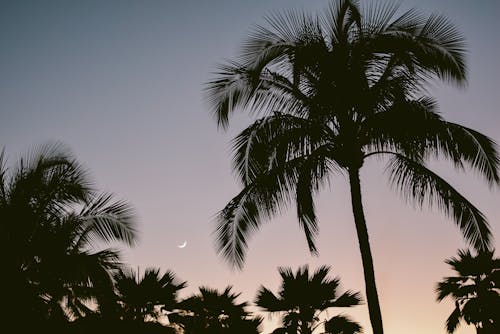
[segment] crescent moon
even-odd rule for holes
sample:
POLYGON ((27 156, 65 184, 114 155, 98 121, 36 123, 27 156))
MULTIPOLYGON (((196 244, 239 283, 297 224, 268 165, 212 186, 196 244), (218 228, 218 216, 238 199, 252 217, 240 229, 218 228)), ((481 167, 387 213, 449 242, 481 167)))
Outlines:
POLYGON ((187 243, 187 241, 184 241, 183 244, 177 246, 178 248, 182 248, 181 249, 186 247, 187 243))

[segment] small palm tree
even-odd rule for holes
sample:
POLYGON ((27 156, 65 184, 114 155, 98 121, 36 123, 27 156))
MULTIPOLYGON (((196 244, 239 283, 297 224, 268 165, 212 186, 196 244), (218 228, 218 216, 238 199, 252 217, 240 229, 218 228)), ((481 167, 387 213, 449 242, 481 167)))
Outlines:
POLYGON ((468 250, 460 250, 458 253, 458 258, 451 258, 446 261, 456 273, 456 276, 447 277, 437 285, 436 291, 438 295, 436 300, 441 301, 447 297, 450 297, 455 300, 455 308, 446 321, 446 327, 449 334, 453 333, 459 325, 461 318, 468 324, 473 324, 476 328, 478 334, 490 334, 497 333, 500 322, 500 258, 494 258, 494 251, 484 251, 474 255, 468 250))
MULTIPOLYGON (((321 314, 331 308, 340 307, 352 307, 361 303, 360 294, 347 291, 339 296, 337 291, 340 280, 338 277, 331 279, 327 277, 330 270, 328 266, 323 266, 318 269, 310 276, 308 266, 303 266, 294 274, 290 268, 279 268, 279 272, 282 279, 278 294, 276 295, 263 286, 259 289, 256 301, 256 305, 268 312, 283 314, 283 327, 277 331, 292 334, 310 334, 323 323, 320 318, 321 314)), ((360 329, 359 325, 344 317, 336 316, 325 322, 329 329, 341 324, 341 320, 347 321, 353 326, 360 329)))
POLYGON ((170 316, 171 321, 181 325, 185 334, 213 334, 228 333, 259 334, 258 328, 262 320, 260 317, 252 317, 245 309, 247 302, 239 303, 235 301, 240 295, 231 291, 232 287, 228 286, 222 293, 217 290, 205 287, 199 287, 199 293, 185 299, 178 304, 180 311, 170 316))
POLYGON ((7 168, 3 153, 0 157, 0 255, 4 270, 1 283, 6 310, 3 314, 13 321, 17 318, 22 325, 27 317, 33 321, 51 319, 63 320, 80 317, 91 312, 88 301, 95 300, 101 290, 112 289, 112 274, 119 266, 119 253, 110 247, 97 252, 94 248, 103 243, 118 241, 132 246, 135 239, 135 222, 130 205, 122 201, 113 201, 110 194, 99 194, 94 191, 88 179, 87 173, 61 144, 47 144, 34 151, 11 169, 7 168))
POLYGON ((160 269, 154 268, 149 268, 145 270, 143 277, 139 277, 139 273, 132 270, 120 270, 114 277, 119 302, 123 310, 123 319, 144 322, 151 319, 158 320, 166 311, 174 310, 177 306, 177 297, 178 291, 186 287, 186 282, 179 282, 172 271, 167 271, 162 275, 160 275, 160 269))
POLYGON ((469 167, 482 175, 491 186, 499 183, 499 159, 495 142, 475 130, 445 120, 438 112, 436 100, 427 95, 426 87, 430 80, 436 79, 461 85, 466 82, 466 71, 464 38, 445 17, 438 15, 425 16, 413 9, 397 15, 397 5, 379 4, 362 14, 357 0, 335 0, 323 16, 296 11, 287 11, 267 18, 267 26, 258 26, 244 43, 241 54, 237 59, 221 66, 216 76, 206 87, 211 110, 219 126, 227 129, 230 116, 238 109, 247 110, 260 117, 234 139, 233 169, 237 172, 243 189, 218 213, 216 230, 219 252, 234 265, 242 267, 249 236, 258 229, 263 220, 271 219, 293 203, 296 208, 299 225, 303 229, 310 252, 317 253, 315 239, 318 229, 314 198, 334 173, 348 177, 354 219, 363 266, 368 309, 374 334, 384 334, 368 232, 362 201, 360 171, 367 159, 376 157, 387 158, 390 183, 416 205, 434 204, 452 218, 470 244, 477 249, 486 249, 490 244, 490 230, 484 215, 449 183, 430 169, 426 163, 433 157, 445 157, 457 168, 469 167))

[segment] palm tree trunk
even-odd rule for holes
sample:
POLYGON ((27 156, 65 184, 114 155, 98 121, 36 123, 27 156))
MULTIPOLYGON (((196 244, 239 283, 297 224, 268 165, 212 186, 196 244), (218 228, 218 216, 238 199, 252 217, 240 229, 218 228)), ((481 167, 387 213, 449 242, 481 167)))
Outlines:
POLYGON ((373 331, 373 334, 383 334, 383 329, 381 311, 376 287, 373 263, 366 223, 363 210, 360 185, 359 172, 359 168, 349 168, 349 177, 351 192, 351 197, 352 207, 359 244, 364 272, 365 290, 369 312, 370 319, 373 331))

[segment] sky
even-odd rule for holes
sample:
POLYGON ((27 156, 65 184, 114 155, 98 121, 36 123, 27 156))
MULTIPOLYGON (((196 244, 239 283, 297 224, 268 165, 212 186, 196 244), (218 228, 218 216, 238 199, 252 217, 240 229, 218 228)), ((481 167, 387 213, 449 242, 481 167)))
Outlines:
MULTIPOLYGON (((245 267, 240 271, 232 270, 214 249, 213 217, 238 191, 239 187, 231 170, 230 139, 253 120, 243 114, 234 116, 229 131, 219 131, 201 91, 219 63, 236 55, 243 40, 254 24, 264 23, 264 16, 278 10, 294 8, 316 11, 326 9, 327 0, 187 1, 153 0, 1 1, 0 5, 0 142, 11 163, 32 147, 50 141, 63 141, 89 170, 98 189, 116 194, 116 198, 126 199, 136 208, 140 233, 139 244, 132 249, 123 249, 124 260, 135 268, 158 267, 172 270, 189 285, 180 296, 190 295, 201 285, 222 289, 229 284, 242 293, 240 300, 253 300, 261 284, 276 292, 279 284, 278 266, 290 266, 294 269, 308 263, 313 269, 324 264, 332 267, 332 275, 340 276, 343 289, 364 291, 362 270, 346 180, 340 175, 334 177, 331 186, 317 197, 317 209, 320 222, 319 257, 311 256, 292 210, 264 225, 250 240, 245 267), (181 250, 177 246, 185 241, 188 245, 181 250)), ((368 161, 361 172, 363 197, 386 333, 445 333, 444 322, 454 306, 451 302, 436 303, 434 289, 439 279, 452 273, 443 261, 466 246, 453 222, 435 209, 422 210, 404 202, 389 186, 382 161, 368 161)), ((436 83, 428 91, 438 99, 443 117, 483 132, 500 143, 500 75, 499 2, 484 0, 476 2, 464 0, 402 1, 402 9, 416 7, 427 13, 443 13, 457 25, 467 39, 469 80, 466 88, 451 87, 436 83)), ((432 166, 485 213, 490 222, 497 249, 500 244, 500 192, 498 187, 491 189, 474 173, 454 172, 450 164, 436 161, 432 166)), ((371 333, 366 305, 343 311, 365 326, 365 333, 371 333)), ((456 334, 475 333, 473 327, 462 325, 456 334)), ((265 333, 272 330, 277 318, 266 319, 265 333)))

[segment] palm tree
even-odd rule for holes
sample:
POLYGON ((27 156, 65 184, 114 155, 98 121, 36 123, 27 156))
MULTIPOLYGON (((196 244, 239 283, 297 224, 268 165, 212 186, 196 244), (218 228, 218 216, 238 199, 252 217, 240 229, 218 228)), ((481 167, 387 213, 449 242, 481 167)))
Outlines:
POLYGON ((230 263, 239 267, 243 265, 248 236, 259 228, 263 220, 273 217, 295 201, 299 225, 304 231, 310 252, 316 253, 315 238, 318 232, 314 196, 334 173, 348 176, 351 193, 351 202, 363 266, 368 307, 374 334, 383 334, 383 329, 372 257, 361 195, 360 171, 366 158, 388 157, 387 169, 390 181, 404 196, 421 206, 425 203, 434 204, 453 219, 469 243, 477 249, 486 249, 490 242, 490 230, 484 215, 451 185, 427 167, 426 162, 431 158, 439 156, 449 159, 456 168, 468 167, 482 175, 490 185, 499 184, 499 159, 495 143, 489 138, 476 131, 458 124, 445 121, 438 113, 436 100, 425 95, 426 84, 433 79, 464 85, 466 79, 464 38, 444 16, 436 15, 425 16, 414 9, 397 16, 397 5, 379 3, 362 15, 356 0, 336 0, 323 15, 312 15, 298 11, 289 11, 267 17, 268 26, 257 26, 245 42, 240 57, 221 66, 215 78, 207 84, 206 91, 212 112, 220 128, 227 128, 230 115, 237 109, 248 110, 261 117, 241 132, 233 141, 233 167, 242 183, 242 190, 218 214, 216 231, 219 251, 230 263))
POLYGON ((231 291, 232 287, 228 285, 223 292, 206 287, 200 287, 199 292, 181 301, 178 306, 181 311, 170 315, 170 320, 175 323, 180 324, 183 329, 185 334, 214 334, 227 333, 258 334, 258 328, 262 320, 260 317, 252 317, 245 309, 247 302, 237 303, 236 300, 240 295, 231 291))
POLYGON ((120 266, 118 250, 108 248, 96 250, 103 243, 119 241, 129 245, 133 244, 136 236, 134 217, 130 205, 122 201, 113 201, 110 194, 99 194, 94 191, 88 179, 87 173, 61 144, 47 144, 38 148, 25 158, 21 158, 17 165, 10 169, 6 167, 4 153, 0 154, 0 254, 3 267, 1 286, 5 309, 3 315, 12 322, 18 321, 22 324, 39 320, 76 318, 92 312, 88 302, 95 299, 101 290, 112 289, 112 273, 120 266))
POLYGON ((455 331, 459 324, 461 319, 464 319, 467 324, 473 324, 476 328, 478 334, 492 334, 497 332, 500 321, 500 258, 494 258, 494 251, 484 251, 474 255, 468 250, 459 250, 457 259, 453 257, 445 261, 456 272, 456 276, 446 277, 437 286, 436 291, 438 295, 436 299, 440 302, 447 297, 449 297, 455 300, 455 309, 448 318, 446 324, 447 332, 451 334, 455 331))
POLYGON ((139 278, 139 273, 132 270, 121 270, 114 277, 119 301, 123 309, 123 319, 144 322, 150 319, 158 320, 164 313, 164 311, 170 311, 176 308, 178 303, 177 298, 178 291, 186 287, 186 282, 179 282, 172 271, 167 271, 162 275, 160 275, 160 269, 154 268, 147 268, 143 276, 139 278))
MULTIPOLYGON (((278 294, 276 295, 268 289, 263 286, 259 289, 256 301, 256 305, 260 307, 265 311, 274 313, 277 312, 283 314, 283 327, 280 331, 290 334, 292 333, 309 334, 313 332, 316 328, 323 324, 320 318, 320 314, 331 308, 338 307, 349 307, 361 304, 361 299, 359 293, 355 293, 348 291, 339 296, 337 292, 340 281, 338 277, 331 279, 327 277, 330 270, 328 266, 323 266, 318 269, 310 276, 308 266, 303 266, 294 274, 290 268, 278 268, 281 278, 281 283, 278 294)), ((333 317, 330 321, 331 324, 335 325, 336 318, 338 324, 340 317, 333 317)), ((357 324, 351 321, 353 325, 357 324)))

